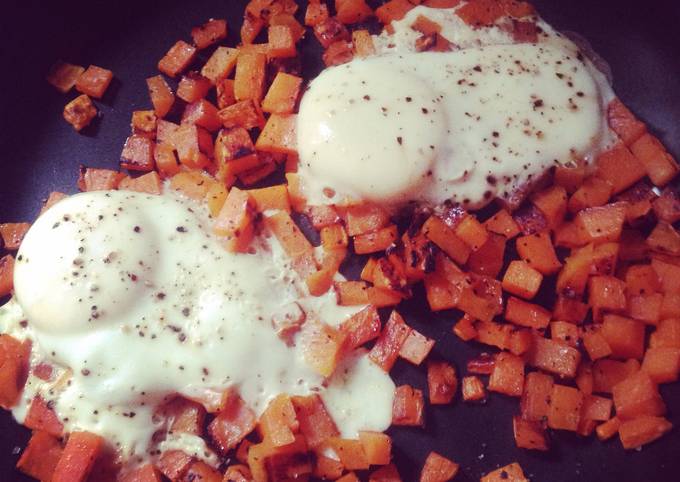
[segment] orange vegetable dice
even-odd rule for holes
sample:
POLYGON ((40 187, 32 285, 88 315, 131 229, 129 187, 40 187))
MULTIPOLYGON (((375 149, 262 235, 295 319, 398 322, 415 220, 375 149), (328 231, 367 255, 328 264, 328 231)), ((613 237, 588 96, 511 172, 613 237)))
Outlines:
POLYGON ((159 75, 146 79, 148 89, 155 113, 160 118, 165 117, 173 106, 175 97, 171 89, 163 77, 159 75))
POLYGON ((611 356, 615 358, 624 359, 628 359, 632 358, 641 360, 644 354, 645 328, 642 322, 621 316, 610 314, 606 314, 604 318, 601 331, 602 335, 611 349, 611 356))
POLYGON ((326 442, 338 456, 344 467, 349 470, 357 470, 368 469, 370 465, 365 454, 362 442, 358 440, 343 439, 336 437, 332 437, 326 442))
POLYGON ((283 72, 279 72, 274 79, 262 103, 262 111, 274 114, 292 114, 295 110, 303 78, 283 72))
POLYGON ((73 126, 76 131, 80 131, 90 124, 92 120, 96 117, 98 112, 91 100, 87 95, 83 94, 75 98, 64 107, 63 114, 64 119, 73 126))
POLYGON ((258 137, 255 145, 257 149, 266 152, 286 154, 293 154, 297 153, 296 123, 297 116, 295 114, 285 115, 272 114, 267 121, 264 128, 258 137))
POLYGON ((199 26, 192 28, 191 35, 195 46, 200 50, 204 49, 223 39, 225 39, 227 35, 227 22, 223 19, 210 19, 209 21, 199 26))
POLYGON ((10 294, 13 288, 13 273, 15 261, 12 255, 8 254, 0 258, 0 296, 5 296, 10 294))
POLYGON ((521 399, 520 406, 522 418, 532 421, 542 421, 547 417, 550 409, 550 398, 554 383, 553 378, 549 375, 539 372, 532 372, 527 374, 521 399))
POLYGON ((524 236, 517 238, 516 242, 516 246, 519 256, 533 268, 545 275, 549 275, 558 271, 562 265, 559 261, 555 252, 553 244, 548 233, 543 232, 541 233, 524 236))
POLYGON ((300 432, 305 438, 310 448, 314 448, 318 447, 330 437, 335 437, 339 435, 338 429, 328 413, 319 395, 314 394, 309 396, 295 396, 291 398, 300 426, 300 432))
POLYGON ((511 353, 506 352, 502 352, 497 355, 493 371, 489 380, 488 389, 511 396, 521 396, 523 391, 524 381, 524 361, 519 357, 511 353))
POLYGON ((342 332, 322 322, 311 322, 308 320, 305 324, 303 330, 300 335, 300 339, 299 343, 303 346, 303 357, 307 364, 319 374, 324 377, 330 377, 335 370, 343 354, 343 350, 345 334, 342 332))
POLYGON ((459 470, 459 465, 451 460, 431 450, 427 457, 421 472, 419 482, 445 482, 449 481, 455 477, 459 470))
POLYGON ((401 348, 398 355, 415 365, 420 365, 425 359, 433 348, 435 341, 423 335, 416 330, 412 329, 401 348))
POLYGON ((265 77, 266 55, 259 53, 245 53, 238 56, 236 63, 236 69, 234 89, 235 96, 238 101, 250 99, 259 103, 262 99, 264 92, 265 77))
POLYGON ((454 367, 448 363, 443 361, 429 361, 427 365, 427 377, 429 392, 430 403, 434 405, 449 404, 453 399, 457 389, 458 381, 454 367))
POLYGON ((76 85, 76 81, 85 70, 82 66, 80 66, 58 61, 51 68, 47 76, 47 81, 63 94, 67 93, 76 85))
POLYGON ((616 97, 609 103, 607 112, 608 122, 610 127, 621 139, 626 146, 629 146, 639 138, 646 132, 646 127, 644 123, 639 121, 631 111, 616 97))
POLYGON ((248 193, 232 187, 218 216, 215 220, 213 227, 214 232, 220 236, 225 237, 224 243, 227 250, 235 252, 243 252, 247 250, 254 234, 254 228, 253 221, 254 211, 248 193))
POLYGON ((528 363, 531 365, 549 372, 564 378, 572 378, 576 375, 577 369, 581 359, 581 355, 578 350, 554 340, 544 338, 539 336, 535 336, 530 350, 528 354, 528 363))
POLYGON ((630 145, 631 152, 645 168, 647 174, 655 186, 665 186, 680 172, 680 168, 675 160, 656 137, 647 132, 630 145))
POLYGON ((388 465, 391 459, 391 450, 392 442, 390 436, 384 433, 367 431, 358 431, 359 439, 363 447, 364 454, 369 465, 388 465))
POLYGON ((479 482, 530 482, 525 477, 522 468, 518 463, 514 462, 491 472, 481 478, 479 482))
POLYGON ((639 370, 613 386, 612 391, 617 417, 624 421, 645 415, 657 416, 662 415, 666 412, 666 407, 656 385, 645 371, 639 370))
POLYGON ((551 317, 551 313, 545 309, 538 305, 530 303, 514 297, 509 297, 506 305, 505 314, 505 319, 515 324, 531 328, 539 329, 548 327, 551 317))
POLYGON ((204 77, 209 79, 213 84, 217 84, 222 80, 227 78, 235 68, 239 54, 239 49, 220 46, 219 45, 208 60, 201 69, 201 75, 204 77))
POLYGON ((540 288, 544 276, 524 261, 514 260, 509 264, 502 281, 502 286, 504 290, 526 299, 530 299, 534 297, 540 288))
POLYGON ((246 406, 245 402, 241 398, 236 395, 231 395, 228 400, 226 406, 222 409, 208 426, 208 432, 211 438, 217 447, 222 453, 226 453, 237 446, 255 427, 256 423, 256 417, 252 410, 246 406))
POLYGON ((150 171, 154 169, 154 158, 153 154, 154 144, 152 140, 147 137, 141 135, 133 134, 127 138, 121 156, 121 167, 129 170, 142 171, 150 171))
POLYGON ((270 25, 268 32, 268 53, 270 58, 286 58, 295 57, 297 53, 296 48, 296 40, 290 27, 286 25, 270 25))
POLYGON ((84 482, 90 473, 98 456, 103 448, 104 441, 100 436, 87 432, 72 432, 69 437, 61 457, 56 466, 51 480, 54 482, 84 482))
POLYGON ((102 98, 105 92, 108 88, 113 78, 113 72, 108 70, 94 65, 90 65, 78 78, 75 85, 77 90, 83 94, 99 99, 102 98))
POLYGON ((516 416, 513 419, 513 430, 515 441, 517 447, 526 449, 546 451, 550 448, 543 424, 539 422, 535 421, 526 420, 520 417, 516 416))
POLYGON ((183 71, 187 69, 194 60, 196 53, 196 48, 182 40, 178 40, 168 51, 158 64, 158 69, 163 73, 171 77, 175 77, 183 71))
POLYGON ((609 182, 613 187, 614 193, 618 193, 626 189, 642 178, 647 174, 643 164, 632 154, 628 148, 623 145, 618 145, 613 148, 599 155, 596 162, 597 166, 597 176, 609 182))
POLYGON ((22 242, 23 238, 30 227, 30 223, 4 223, 0 225, 0 237, 3 242, 3 247, 8 250, 17 250, 22 242))
POLYGON ((390 317, 384 327, 382 333, 369 353, 369 358, 386 372, 390 371, 396 361, 397 357, 411 330, 411 328, 405 323, 403 319, 396 311, 392 311, 390 317))
POLYGON ((668 347, 658 347, 656 348, 650 348, 646 351, 642 365, 642 370, 648 373, 651 379, 656 383, 668 383, 676 381, 680 373, 680 348, 668 347))
POLYGON ((381 327, 380 319, 377 311, 374 306, 369 305, 346 320, 340 326, 340 330, 346 334, 345 345, 348 350, 352 350, 376 338, 380 335, 381 327))
POLYGON ((478 401, 483 401, 486 397, 486 391, 482 380, 476 376, 468 376, 464 378, 463 376, 461 390, 463 400, 467 402, 478 401))
POLYGON ((47 481, 51 480, 56 467, 63 454, 63 449, 60 443, 59 439, 45 432, 37 431, 32 435, 17 464, 17 469, 23 473, 37 480, 43 481, 47 481))
POLYGON ((624 449, 636 449, 659 438, 672 429, 672 424, 666 419, 662 417, 646 416, 642 416, 633 420, 623 421, 618 428, 620 439, 624 449))
POLYGON ((393 406, 392 424, 399 426, 424 426, 424 399, 422 391, 414 388, 409 385, 402 385, 396 388, 393 406))
POLYGON ((472 251, 475 251, 481 248, 486 242, 488 238, 488 233, 486 229, 475 217, 470 215, 464 218, 455 228, 455 234, 464 242, 469 246, 472 251))
POLYGON ((550 398, 550 405, 548 415, 548 426, 553 429, 558 429, 576 431, 579 424, 581 409, 583 402, 583 395, 577 388, 554 384, 550 398))

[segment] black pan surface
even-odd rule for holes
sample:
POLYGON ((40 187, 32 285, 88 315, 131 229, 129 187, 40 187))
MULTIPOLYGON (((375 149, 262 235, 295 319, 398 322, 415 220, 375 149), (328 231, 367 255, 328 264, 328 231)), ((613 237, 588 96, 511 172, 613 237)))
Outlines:
MULTIPOLYGON (((78 165, 116 168, 121 147, 129 131, 130 111, 150 107, 143 78, 156 74, 156 62, 178 38, 189 39, 189 29, 211 17, 229 19, 230 42, 234 42, 245 0, 165 1, 57 1, 15 0, 3 3, 0 18, 0 170, 0 221, 33 220, 49 191, 74 192, 78 165), (114 71, 116 79, 98 106, 103 116, 80 136, 61 118, 62 106, 76 94, 60 95, 43 80, 51 64, 58 58, 75 63, 100 65, 114 71)), ((453 406, 427 408, 427 430, 393 429, 395 460, 405 481, 414 481, 428 452, 434 449, 460 463, 463 468, 456 481, 478 481, 481 474, 517 459, 533 482, 605 481, 618 482, 668 482, 680 480, 680 429, 639 451, 624 452, 617 440, 604 443, 563 432, 553 434, 553 448, 546 455, 515 449, 510 416, 518 411, 518 401, 492 393, 485 406, 463 404, 458 399, 453 406)), ((645 2, 626 0, 534 0, 541 14, 557 28, 582 33, 611 65, 617 94, 657 134, 675 157, 680 159, 680 3, 675 0, 649 0, 645 2)), ((455 313, 430 314, 418 300, 406 303, 401 309, 413 327, 438 340, 433 355, 454 362, 461 374, 467 359, 484 351, 482 347, 462 343, 449 332, 455 313)), ((10 482, 29 481, 13 468, 29 433, 14 423, 7 412, 0 413, 0 480, 10 482)), ((396 381, 426 389, 424 371, 399 361, 393 372, 396 381)), ((680 384, 662 387, 672 423, 680 425, 680 384)), ((305 59, 305 72, 313 75, 321 66, 312 56, 305 59)), ((306 45, 316 45, 311 37, 306 45)))

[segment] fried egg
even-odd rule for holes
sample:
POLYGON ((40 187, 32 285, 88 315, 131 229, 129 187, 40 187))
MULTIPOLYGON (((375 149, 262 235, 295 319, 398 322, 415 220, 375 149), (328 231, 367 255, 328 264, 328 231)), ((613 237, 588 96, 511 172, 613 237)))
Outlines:
MULTIPOLYGON (((348 357, 338 375, 326 381, 306 363, 301 344, 287 343, 279 337, 271 321, 298 304, 306 315, 336 326, 358 309, 338 306, 332 291, 320 298, 310 297, 275 238, 263 234, 255 240, 251 254, 228 253, 211 231, 206 207, 171 193, 159 196, 119 191, 100 191, 73 195, 58 203, 39 217, 26 235, 18 253, 15 269, 15 298, 0 317, 2 331, 33 341, 33 363, 48 362, 60 371, 53 383, 30 377, 15 416, 22 421, 27 406, 36 394, 51 402, 66 431, 85 430, 104 436, 124 457, 143 456, 154 448, 153 435, 160 428, 152 415, 160 403, 177 394, 201 401, 220 396, 226 389, 235 389, 254 411, 260 414, 275 395, 320 393, 344 437, 356 437, 358 430, 383 430, 390 426, 394 385, 391 378, 359 351, 348 357), (349 396, 344 386, 354 387, 349 396)), ((209 452, 200 438, 187 436, 183 440, 187 452, 203 456, 209 452)))
POLYGON ((471 207, 479 207, 498 197, 512 202, 514 196, 535 181, 552 166, 590 160, 613 139, 606 122, 605 107, 613 95, 604 77, 574 44, 541 21, 538 43, 514 43, 510 34, 498 26, 475 29, 463 23, 453 10, 431 9, 420 5, 392 26, 394 33, 373 37, 376 54, 327 69, 314 79, 302 98, 297 123, 300 182, 306 197, 311 205, 369 201, 394 209, 410 203, 436 205, 449 200, 471 207), (442 26, 442 35, 456 46, 449 52, 415 52, 417 33, 410 27, 419 16, 429 17, 442 26))

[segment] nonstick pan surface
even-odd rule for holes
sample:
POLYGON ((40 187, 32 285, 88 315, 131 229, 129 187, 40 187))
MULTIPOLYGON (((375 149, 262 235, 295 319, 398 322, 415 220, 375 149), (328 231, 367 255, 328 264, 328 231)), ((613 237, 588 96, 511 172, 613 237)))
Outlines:
MULTIPOLYGON (((0 222, 33 220, 50 191, 74 192, 79 165, 116 168, 122 145, 129 132, 130 111, 150 107, 144 79, 157 73, 155 63, 178 38, 188 39, 190 29, 211 17, 228 19, 231 45, 235 42, 245 2, 241 0, 172 1, 48 1, 3 1, 0 16, 0 182, 0 222), (116 78, 102 101, 97 103, 103 116, 79 135, 60 117, 64 104, 76 95, 61 96, 43 80, 51 64, 58 58, 83 65, 96 64, 113 70, 116 78)), ((680 480, 680 430, 676 429, 669 435, 639 451, 624 452, 617 440, 601 443, 594 438, 583 439, 571 433, 553 432, 552 448, 547 454, 518 450, 513 443, 511 416, 518 411, 518 401, 492 393, 486 405, 468 405, 458 400, 451 406, 427 408, 427 430, 400 428, 392 430, 395 460, 405 481, 415 481, 427 453, 433 449, 461 463, 462 471, 455 480, 461 482, 479 480, 480 475, 513 461, 519 461, 530 479, 539 482, 668 482, 680 480)), ((545 19, 559 29, 579 32, 612 67, 615 91, 663 142, 676 158, 680 158, 680 3, 673 0, 632 1, 628 0, 534 0, 534 4, 545 19)), ((420 295, 400 308, 412 326, 438 341, 433 355, 455 363, 460 375, 467 359, 484 351, 483 347, 463 343, 449 332, 455 313, 430 314, 420 295)), ((0 481, 15 482, 31 480, 15 471, 14 465, 30 434, 14 423, 7 411, 0 413, 0 481)), ((392 373, 397 382, 426 388, 424 370, 399 361, 392 373)), ((672 423, 680 425, 680 383, 661 387, 672 423)), ((317 43, 310 35, 304 42, 308 52, 303 65, 306 75, 315 75, 321 68, 317 43)))

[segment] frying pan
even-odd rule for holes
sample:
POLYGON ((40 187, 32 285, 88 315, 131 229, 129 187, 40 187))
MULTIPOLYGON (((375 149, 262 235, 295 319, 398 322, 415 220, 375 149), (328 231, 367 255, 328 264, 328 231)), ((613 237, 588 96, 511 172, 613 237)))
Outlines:
MULTIPOLYGON (((188 38, 190 28, 212 17, 228 19, 232 44, 236 38, 245 0, 165 1, 161 2, 80 0, 46 2, 17 0, 2 3, 0 63, 4 70, 0 78, 0 221, 34 220, 41 202, 51 190, 74 192, 78 165, 116 168, 122 144, 129 132, 130 111, 150 107, 143 78, 156 74, 155 63, 178 38, 188 38), (78 136, 61 117, 63 107, 75 94, 64 96, 53 90, 43 79, 51 64, 58 59, 86 65, 93 63, 113 70, 116 78, 101 102, 96 102, 103 116, 78 136)), ((617 440, 601 443, 593 438, 583 439, 569 432, 553 433, 551 450, 544 454, 515 449, 510 416, 518 412, 518 400, 492 393, 485 405, 463 404, 459 399, 451 406, 427 408, 427 430, 391 428, 396 463, 405 481, 415 481, 428 451, 435 450, 462 464, 456 482, 477 481, 482 474, 513 461, 519 461, 532 481, 546 482, 597 481, 636 482, 667 482, 680 480, 680 430, 676 429, 669 435, 639 451, 624 452, 617 440)), ((649 0, 642 2, 627 0, 534 0, 537 9, 554 27, 581 33, 611 65, 616 92, 679 159, 680 150, 680 3, 673 0, 649 0)), ((449 331, 456 313, 431 314, 424 306, 421 293, 401 308, 410 324, 423 333, 438 340, 433 356, 454 362, 461 374, 466 360, 483 352, 485 347, 462 343, 449 331)), ((14 423, 7 412, 0 413, 0 480, 10 482, 29 481, 13 468, 30 434, 14 423)), ((392 373, 397 383, 408 383, 426 390, 424 370, 399 361, 392 373)), ((680 426, 680 383, 661 387, 673 423, 680 426)), ((320 70, 316 40, 307 38, 304 47, 313 54, 303 58, 303 68, 309 76, 320 70)))

